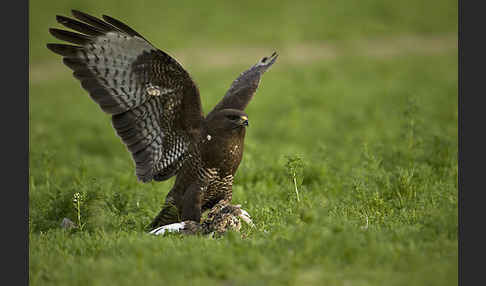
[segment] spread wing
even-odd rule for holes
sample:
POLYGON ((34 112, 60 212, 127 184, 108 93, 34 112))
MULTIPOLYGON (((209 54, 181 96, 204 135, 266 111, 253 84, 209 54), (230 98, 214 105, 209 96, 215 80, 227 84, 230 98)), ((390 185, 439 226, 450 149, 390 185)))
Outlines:
POLYGON ((230 108, 235 109, 244 110, 251 100, 257 89, 262 75, 276 60, 278 56, 275 51, 270 57, 264 57, 256 64, 242 73, 240 75, 232 84, 230 88, 222 99, 214 108, 211 112, 218 110, 230 108))
POLYGON ((57 21, 66 27, 73 29, 79 33, 56 29, 50 29, 50 33, 57 38, 77 45, 55 44, 47 44, 48 49, 63 56, 63 62, 74 71, 73 75, 80 81, 83 88, 88 91, 91 98, 107 113, 112 115, 112 125, 131 153, 136 166, 136 174, 139 180, 146 182, 153 180, 165 180, 177 173, 183 162, 193 138, 191 134, 198 130, 203 117, 198 88, 180 64, 164 52, 156 48, 137 32, 116 19, 103 15, 104 21, 73 9, 72 14, 77 20, 57 15, 57 21))

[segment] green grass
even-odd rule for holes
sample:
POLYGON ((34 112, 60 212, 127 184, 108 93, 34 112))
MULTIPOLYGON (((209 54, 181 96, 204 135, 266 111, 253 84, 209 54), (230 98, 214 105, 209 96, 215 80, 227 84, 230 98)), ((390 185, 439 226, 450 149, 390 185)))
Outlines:
MULTIPOLYGON (((363 43, 380 37, 381 41, 402 36, 431 37, 454 34, 457 30, 457 3, 453 1, 417 1, 389 4, 385 1, 317 1, 300 6, 292 1, 243 2, 234 7, 227 2, 188 5, 181 1, 136 4, 92 1, 46 4, 31 0, 30 67, 45 72, 30 78, 29 273, 31 285, 241 285, 456 285, 458 276, 457 97, 457 48, 405 51, 388 56, 370 56, 359 52, 360 46, 349 49, 349 43, 363 43), (334 45, 341 53, 335 57, 310 60, 292 61, 283 53, 276 64, 265 74, 257 94, 247 110, 250 120, 243 159, 235 179, 233 201, 241 204, 252 216, 257 228, 244 227, 241 233, 230 233, 219 239, 177 236, 153 237, 144 233, 144 228, 158 212, 174 181, 144 184, 137 182, 130 156, 113 130, 109 119, 90 99, 57 56, 48 53, 44 43, 54 41, 47 33, 47 27, 55 26, 54 14, 67 14, 70 8, 83 9, 96 14, 106 13, 122 18, 157 45, 177 56, 179 50, 202 47, 220 51, 237 47, 262 47, 267 50, 324 42, 334 45), (65 231, 58 227, 64 217, 77 221, 77 212, 72 200, 75 192, 85 196, 79 210, 84 231, 65 231), (302 158, 303 170, 296 173, 300 202, 287 169, 288 156, 302 158)), ((236 76, 263 55, 256 54, 251 62, 224 66, 184 63, 200 87, 204 109, 207 113, 218 101, 236 76)))

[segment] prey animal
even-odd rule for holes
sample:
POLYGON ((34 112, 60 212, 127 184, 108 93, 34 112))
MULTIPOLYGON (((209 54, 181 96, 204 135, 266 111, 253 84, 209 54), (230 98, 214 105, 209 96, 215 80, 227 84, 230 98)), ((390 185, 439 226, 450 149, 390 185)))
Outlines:
POLYGON ((249 122, 245 109, 256 92, 262 75, 278 59, 275 51, 270 57, 264 57, 254 65, 239 75, 217 105, 205 116, 202 110, 199 89, 187 71, 172 57, 158 49, 140 34, 122 22, 104 14, 101 19, 73 9, 72 17, 56 16, 58 23, 76 32, 53 28, 49 30, 54 37, 72 44, 47 44, 47 48, 63 57, 63 63, 73 70, 73 75, 103 111, 111 116, 112 125, 133 158, 137 178, 143 182, 164 181, 176 175, 175 183, 165 199, 162 209, 149 226, 156 235, 166 231, 208 232, 228 226, 238 226, 237 217, 251 224, 250 215, 238 206, 231 205, 233 180, 243 155, 245 132, 249 122), (201 223, 201 216, 206 210, 210 210, 212 220, 201 223), (210 223, 217 221, 218 225, 210 223))

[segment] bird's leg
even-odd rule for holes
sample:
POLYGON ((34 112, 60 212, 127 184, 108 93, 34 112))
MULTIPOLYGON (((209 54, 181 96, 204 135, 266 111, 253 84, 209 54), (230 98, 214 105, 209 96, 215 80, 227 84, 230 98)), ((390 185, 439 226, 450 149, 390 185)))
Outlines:
POLYGON ((185 193, 182 200, 181 219, 183 221, 177 223, 167 224, 156 228, 149 232, 152 234, 159 235, 163 234, 167 232, 180 232, 184 234, 196 234, 201 232, 201 227, 200 223, 201 215, 201 187, 197 184, 191 184, 185 193))
POLYGON ((191 184, 189 188, 186 191, 183 197, 183 201, 181 213, 182 213, 181 217, 183 221, 187 220, 194 221, 199 223, 201 218, 201 208, 202 204, 201 199, 201 192, 202 188, 197 184, 191 184))
POLYGON ((198 233, 200 228, 201 210, 201 191, 202 189, 199 184, 193 182, 186 190, 182 198, 182 206, 176 207, 175 201, 169 193, 166 199, 166 201, 162 210, 150 225, 151 230, 149 233, 157 235, 163 234, 166 232, 179 232, 189 234, 194 233, 198 233))

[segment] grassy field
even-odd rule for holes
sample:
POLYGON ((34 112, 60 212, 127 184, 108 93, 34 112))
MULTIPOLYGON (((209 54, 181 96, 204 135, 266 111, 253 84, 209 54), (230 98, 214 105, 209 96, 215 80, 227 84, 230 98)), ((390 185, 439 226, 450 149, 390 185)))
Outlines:
POLYGON ((31 285, 201 285, 456 285, 458 276, 457 95, 457 1, 306 1, 304 5, 296 1, 203 1, 189 4, 184 1, 54 1, 49 3, 30 0, 30 75, 29 276, 31 285), (280 55, 278 61, 264 76, 256 96, 247 109, 251 123, 247 132, 244 157, 235 179, 233 202, 241 204, 252 216, 257 228, 244 227, 240 233, 231 232, 219 239, 173 235, 158 238, 147 235, 143 229, 158 212, 173 181, 143 184, 137 181, 130 156, 111 127, 110 119, 90 99, 58 57, 47 50, 44 44, 57 41, 46 32, 49 27, 60 27, 55 21, 55 14, 68 14, 73 7, 96 15, 107 14, 122 19, 160 48, 177 58, 189 71, 199 85, 204 109, 207 113, 218 101, 239 73, 276 49, 280 55), (75 192, 83 196, 79 211, 83 230, 65 231, 59 226, 64 216, 76 222, 78 213, 72 202, 75 192), (288 165, 293 159, 303 164, 297 171, 300 202, 297 200, 288 165))

